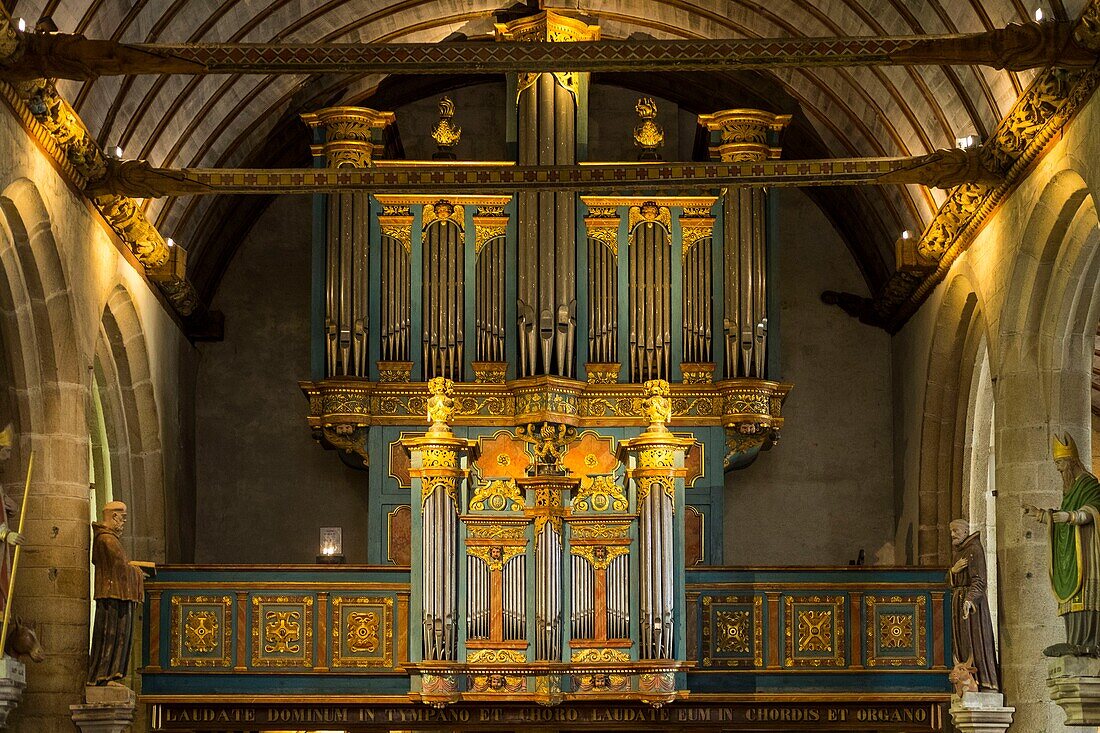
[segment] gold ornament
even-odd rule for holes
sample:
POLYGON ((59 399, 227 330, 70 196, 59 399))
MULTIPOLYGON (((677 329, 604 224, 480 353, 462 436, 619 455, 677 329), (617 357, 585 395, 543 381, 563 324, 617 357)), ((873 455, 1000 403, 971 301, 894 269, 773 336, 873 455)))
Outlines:
POLYGON ((439 121, 432 127, 431 136, 442 151, 455 146, 461 138, 462 129, 450 122, 454 115, 454 103, 449 97, 445 96, 440 99, 438 106, 439 114, 439 121))
POLYGON ((667 432, 666 424, 672 420, 672 407, 670 399, 670 386, 668 382, 660 379, 645 381, 644 386, 646 396, 642 403, 642 413, 649 423, 649 430, 655 432, 667 432))
POLYGON ((637 100, 635 109, 641 121, 634 129, 633 133, 636 146, 640 147, 647 151, 654 151, 664 143, 664 131, 661 125, 654 121, 657 115, 657 105, 652 98, 644 97, 637 100))
POLYGON ((448 435, 451 431, 448 423, 453 419, 455 404, 452 397, 454 385, 452 380, 442 377, 434 377, 428 381, 428 390, 431 395, 428 399, 426 404, 427 420, 431 426, 428 432, 436 434, 444 433, 448 435))

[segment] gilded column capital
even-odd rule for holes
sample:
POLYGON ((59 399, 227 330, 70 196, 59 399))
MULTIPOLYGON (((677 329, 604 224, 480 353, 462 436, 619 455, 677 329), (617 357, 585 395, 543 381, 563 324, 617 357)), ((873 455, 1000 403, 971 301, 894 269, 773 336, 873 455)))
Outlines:
POLYGON ((328 166, 333 168, 348 167, 370 167, 379 146, 375 141, 375 132, 384 128, 396 120, 393 112, 379 111, 363 107, 339 106, 326 108, 301 115, 302 120, 311 128, 320 128, 324 130, 326 140, 314 151, 325 155, 328 166))
MULTIPOLYGON (((535 14, 502 23, 495 23, 495 37, 497 41, 571 42, 599 40, 601 35, 600 26, 550 10, 546 10, 535 14)), ((557 83, 576 97, 578 89, 579 79, 584 72, 551 72, 557 83)), ((516 98, 517 102, 524 91, 533 86, 542 72, 523 72, 518 75, 516 98)))
POLYGON ((710 146, 710 157, 725 162, 740 162, 779 159, 782 148, 770 146, 770 133, 779 133, 789 124, 792 118, 790 114, 775 114, 762 110, 743 108, 719 110, 711 114, 698 115, 699 124, 705 126, 717 140, 710 146))

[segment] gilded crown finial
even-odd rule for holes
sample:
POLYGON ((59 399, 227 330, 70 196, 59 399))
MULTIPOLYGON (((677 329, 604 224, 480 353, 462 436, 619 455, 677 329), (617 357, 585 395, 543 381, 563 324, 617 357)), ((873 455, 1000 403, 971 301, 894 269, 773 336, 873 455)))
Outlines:
POLYGON ((451 121, 454 115, 455 109, 454 103, 449 97, 445 96, 440 99, 438 106, 439 119, 432 129, 431 135, 437 144, 439 149, 436 157, 454 157, 451 149, 460 141, 462 130, 451 121))
POLYGON ((649 421, 648 431, 655 432, 667 432, 666 424, 672 420, 672 409, 670 397, 671 390, 668 382, 661 379, 647 380, 643 385, 646 395, 641 404, 643 416, 649 421))
POLYGON ((434 377, 428 381, 428 388, 430 395, 426 403, 427 419, 431 426, 428 432, 434 434, 451 434, 449 423, 453 418, 455 409, 452 396, 454 384, 452 380, 442 377, 434 377))
POLYGON ((1062 439, 1057 435, 1053 436, 1052 448, 1052 452, 1054 460, 1065 459, 1070 459, 1079 460, 1079 455, 1077 446, 1074 439, 1068 433, 1064 433, 1062 439))
POLYGON ((655 122, 657 114, 657 106, 653 98, 643 97, 637 100, 635 108, 641 122, 635 126, 633 133, 636 146, 643 149, 641 157, 654 159, 658 157, 656 150, 664 143, 664 131, 661 125, 655 122))

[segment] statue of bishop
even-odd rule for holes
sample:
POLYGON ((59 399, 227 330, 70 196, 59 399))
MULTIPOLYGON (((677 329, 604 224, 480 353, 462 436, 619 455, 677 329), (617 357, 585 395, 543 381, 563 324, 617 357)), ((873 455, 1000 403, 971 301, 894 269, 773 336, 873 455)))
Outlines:
POLYGON ((1049 525, 1050 535, 1051 584, 1058 604, 1058 612, 1064 619, 1067 642, 1053 645, 1044 650, 1046 656, 1100 656, 1100 533, 1096 530, 1100 519, 1100 483, 1080 459, 1075 441, 1068 434, 1061 438, 1055 437, 1053 443, 1053 458, 1063 481, 1063 495, 1060 507, 1056 509, 1044 509, 1024 504, 1024 514, 1049 525))

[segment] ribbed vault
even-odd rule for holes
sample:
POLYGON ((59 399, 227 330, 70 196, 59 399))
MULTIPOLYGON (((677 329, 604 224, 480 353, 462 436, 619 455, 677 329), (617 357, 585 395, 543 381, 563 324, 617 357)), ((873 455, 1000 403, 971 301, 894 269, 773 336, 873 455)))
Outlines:
MULTIPOLYGON (((696 113, 747 103, 796 115, 784 141, 785 157, 918 155, 952 145, 958 136, 989 133, 1027 85, 1033 73, 1010 73, 983 67, 873 67, 788 69, 757 73, 607 75, 603 81, 665 97, 696 113)), ((307 134, 296 115, 323 105, 354 102, 384 109, 486 78, 403 78, 400 85, 384 83, 378 76, 180 76, 108 77, 86 83, 64 82, 59 85, 102 146, 122 146, 127 157, 145 158, 159 166, 305 165, 308 161, 307 134)), ((302 2, 282 0, 16 0, 11 14, 31 21, 49 15, 60 30, 131 42, 435 42, 457 37, 491 40, 494 16, 508 5, 495 0, 402 0, 302 2)), ((600 23, 605 38, 730 38, 894 35, 978 32, 1030 19, 1034 9, 1023 0, 777 0, 767 3, 732 0, 573 0, 565 4, 600 23)), ((821 189, 811 192, 842 231, 873 293, 883 284, 893 266, 892 241, 902 229, 922 230, 943 195, 914 185, 850 191, 821 189)), ((163 233, 189 245, 194 283, 206 299, 212 295, 237 236, 266 202, 209 198, 150 200, 146 209, 163 233)), ((1084 0, 1042 0, 1044 11, 1058 18, 1077 17, 1084 0)))

